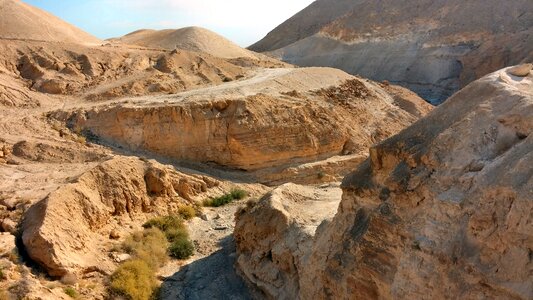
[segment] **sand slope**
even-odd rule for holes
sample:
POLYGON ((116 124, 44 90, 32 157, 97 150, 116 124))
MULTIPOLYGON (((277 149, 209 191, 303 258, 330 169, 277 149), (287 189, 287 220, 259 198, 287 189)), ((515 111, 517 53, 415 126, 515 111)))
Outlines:
POLYGON ((62 42, 85 44, 96 44, 101 42, 99 39, 64 21, 44 11, 17 0, 0 0, 0 38, 7 39, 17 39, 62 42))
POLYGON ((127 44, 168 49, 172 50, 176 48, 193 51, 205 52, 215 56, 226 58, 235 58, 242 57, 255 58, 255 56, 251 51, 244 49, 227 39, 209 30, 199 27, 186 27, 179 29, 155 30, 145 29, 138 30, 116 39, 117 40, 127 44))

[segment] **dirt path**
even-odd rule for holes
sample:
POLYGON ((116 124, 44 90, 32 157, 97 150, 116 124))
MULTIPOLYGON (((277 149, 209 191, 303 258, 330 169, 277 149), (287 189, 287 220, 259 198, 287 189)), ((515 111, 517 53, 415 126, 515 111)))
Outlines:
POLYGON ((191 300, 218 299, 252 299, 245 282, 235 273, 234 265, 236 257, 235 246, 233 238, 234 220, 234 214, 240 205, 244 205, 243 200, 218 208, 205 208, 204 212, 207 220, 196 218, 189 223, 189 228, 196 247, 196 255, 184 266, 168 265, 162 271, 164 279, 161 288, 161 299, 166 300, 184 299, 191 300))

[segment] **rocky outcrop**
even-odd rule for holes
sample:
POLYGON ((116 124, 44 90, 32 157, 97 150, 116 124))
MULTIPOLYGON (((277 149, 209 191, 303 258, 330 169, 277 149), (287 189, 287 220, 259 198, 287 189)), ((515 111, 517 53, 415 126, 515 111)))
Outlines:
POLYGON ((256 204, 241 209, 236 216, 237 220, 234 235, 239 255, 236 263, 238 270, 265 294, 258 294, 258 299, 266 295, 275 299, 297 299, 299 291, 299 270, 304 267, 307 250, 312 246, 313 238, 322 221, 329 220, 334 216, 340 200, 341 191, 338 185, 325 185, 318 187, 303 186, 290 183, 281 186, 268 193, 256 204))
POLYGON ((186 175, 154 162, 149 162, 134 158, 114 158, 81 175, 75 182, 66 185, 51 193, 44 199, 34 205, 26 212, 21 226, 23 244, 30 258, 45 268, 50 276, 60 277, 70 273, 84 273, 98 271, 106 274, 114 269, 114 263, 106 254, 106 244, 111 232, 130 230, 120 225, 131 220, 144 220, 146 213, 166 213, 177 210, 177 205, 187 203, 194 204, 191 200, 195 195, 200 194, 217 185, 218 181, 202 176, 186 175))
POLYGON ((147 151, 175 159, 204 163, 213 162, 219 165, 248 171, 299 164, 323 159, 336 155, 360 154, 365 156, 368 146, 398 132, 432 109, 423 100, 404 90, 404 94, 388 90, 381 85, 361 78, 353 77, 341 71, 324 68, 284 69, 263 70, 254 78, 217 87, 202 89, 166 97, 148 99, 72 112, 59 112, 54 116, 67 120, 70 127, 88 132, 105 142, 137 151, 147 151))
POLYGON ((34 161, 53 163, 59 163, 90 162, 103 160, 106 156, 95 149, 88 150, 82 149, 74 149, 60 145, 56 145, 45 143, 38 143, 27 141, 22 141, 13 145, 13 155, 22 158, 34 161))
MULTIPOLYGON (((255 238, 262 232, 268 241, 288 239, 289 231, 278 231, 271 238, 269 229, 277 225, 257 213, 253 221, 254 209, 237 218, 238 227, 236 231, 239 267, 244 277, 260 289, 267 298, 286 299, 358 299, 451 298, 531 299, 533 295, 532 275, 533 223, 533 171, 530 167, 533 163, 533 75, 515 77, 506 69, 487 76, 469 85, 427 116, 401 132, 371 148, 370 157, 342 181, 342 201, 333 220, 322 225, 312 242, 293 240, 292 244, 259 243, 255 238), (294 258, 297 263, 287 266, 264 254, 270 251, 294 258), (280 285, 277 278, 292 278, 280 285)), ((274 211, 276 206, 263 199, 260 203, 266 211, 274 211)))
POLYGON ((102 100, 125 96, 132 96, 175 93, 200 86, 233 81, 243 77, 247 74, 247 70, 226 60, 203 53, 198 53, 182 50, 178 51, 144 50, 132 49, 125 47, 87 47, 82 45, 45 43, 28 43, 21 41, 9 41, 0 41, 0 50, 4 55, 0 59, 0 68, 5 67, 5 72, 0 72, 0 103, 5 102, 8 106, 12 102, 20 102, 24 97, 32 99, 28 89, 42 93, 79 96, 91 100, 102 100), (4 85, 1 78, 9 76, 12 78, 4 85), (20 87, 10 81, 21 82, 20 87))
POLYGON ((276 28, 263 39, 250 47, 251 50, 268 53, 287 62, 302 66, 326 66, 338 68, 352 74, 358 74, 374 80, 385 80, 407 87, 433 103, 439 103, 470 82, 487 74, 507 66, 533 60, 533 47, 531 42, 533 31, 532 2, 525 0, 508 1, 504 7, 496 0, 477 0, 466 3, 459 0, 359 1, 337 0, 318 0, 276 28))

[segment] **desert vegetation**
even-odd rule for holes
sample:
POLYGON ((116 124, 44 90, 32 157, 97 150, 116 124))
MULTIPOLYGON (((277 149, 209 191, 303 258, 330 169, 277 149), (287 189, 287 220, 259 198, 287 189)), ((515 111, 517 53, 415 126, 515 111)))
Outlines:
POLYGON ((245 190, 239 189, 232 189, 230 192, 218 197, 205 199, 202 204, 207 207, 219 207, 227 204, 232 202, 236 200, 241 200, 248 196, 248 194, 245 190))
POLYGON ((122 263, 112 275, 110 284, 111 292, 117 294, 125 296, 133 300, 139 300, 148 299, 154 295, 157 291, 158 283, 156 276, 156 271, 169 260, 169 256, 178 259, 188 259, 194 252, 194 245, 190 239, 187 227, 181 214, 185 213, 189 218, 194 208, 187 206, 182 206, 180 209, 180 214, 157 217, 149 220, 143 224, 144 230, 138 231, 127 237, 121 246, 121 250, 131 255, 132 258, 122 263))

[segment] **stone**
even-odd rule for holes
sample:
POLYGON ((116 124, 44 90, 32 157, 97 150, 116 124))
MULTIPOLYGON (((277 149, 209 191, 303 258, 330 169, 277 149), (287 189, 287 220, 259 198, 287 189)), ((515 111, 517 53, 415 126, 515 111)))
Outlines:
POLYGON ((121 236, 120 232, 117 230, 115 229, 110 232, 109 237, 111 239, 115 239, 115 240, 120 238, 121 236))
POLYGON ((0 225, 3 231, 8 232, 12 234, 15 234, 17 231, 17 223, 11 220, 11 219, 6 218, 2 220, 0 225))
POLYGON ((1 232, 0 235, 0 253, 5 254, 10 253, 16 250, 15 240, 15 236, 10 233, 5 232, 1 232))
POLYGON ((112 255, 111 255, 114 262, 119 263, 123 262, 127 260, 131 259, 131 255, 126 253, 112 253, 112 255))
POLYGON ((521 65, 515 66, 509 69, 508 73, 514 76, 523 77, 528 76, 533 68, 533 64, 529 63, 525 64, 523 64, 521 65))

